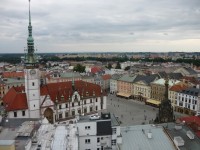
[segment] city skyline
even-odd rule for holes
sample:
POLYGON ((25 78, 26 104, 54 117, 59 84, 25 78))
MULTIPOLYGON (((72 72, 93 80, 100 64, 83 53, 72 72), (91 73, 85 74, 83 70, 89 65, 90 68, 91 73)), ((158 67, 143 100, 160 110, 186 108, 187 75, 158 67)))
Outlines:
MULTIPOLYGON (((173 0, 163 1, 157 1, 150 2, 146 0, 128 0, 124 1, 120 0, 101 1, 95 0, 91 0, 83 1, 79 0, 71 1, 73 0, 66 1, 62 0, 58 2, 52 0, 46 1, 32 0, 31 5, 33 36, 35 40, 35 45, 39 53, 52 52, 105 52, 120 52, 124 51, 131 52, 159 52, 178 51, 183 52, 194 51, 198 52, 200 45, 200 36, 198 32, 200 29, 199 22, 200 14, 200 10, 198 7, 200 3, 198 0, 191 1, 183 0, 171 1, 173 0)), ((28 23, 27 19, 28 17, 28 0, 21 0, 15 1, 7 0, 3 0, 0 5, 0 17, 2 21, 0 24, 0 53, 4 53, 8 52, 13 53, 22 53, 25 46, 28 33, 27 29, 28 23)))

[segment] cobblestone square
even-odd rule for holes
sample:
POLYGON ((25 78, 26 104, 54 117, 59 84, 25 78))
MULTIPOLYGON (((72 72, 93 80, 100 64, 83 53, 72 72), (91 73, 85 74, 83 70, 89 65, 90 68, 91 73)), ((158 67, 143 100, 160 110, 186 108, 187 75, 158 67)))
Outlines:
MULTIPOLYGON (((116 97, 116 95, 109 94, 108 96, 107 103, 107 111, 113 113, 117 116, 118 116, 120 121, 121 121, 121 126, 127 126, 136 125, 147 124, 152 123, 154 119, 155 119, 158 112, 158 108, 157 108, 147 105, 146 106, 144 102, 137 101, 135 100, 118 97, 116 97)), ((184 115, 175 112, 175 118, 177 118, 184 115)))

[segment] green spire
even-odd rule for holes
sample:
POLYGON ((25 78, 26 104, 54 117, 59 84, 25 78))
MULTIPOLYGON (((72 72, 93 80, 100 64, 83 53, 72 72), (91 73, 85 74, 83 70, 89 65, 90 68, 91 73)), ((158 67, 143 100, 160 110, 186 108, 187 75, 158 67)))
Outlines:
POLYGON ((34 40, 32 36, 32 32, 31 19, 30 4, 30 0, 29 1, 29 20, 28 31, 27 46, 27 52, 25 56, 25 65, 28 66, 35 66, 36 62, 37 64, 37 59, 35 54, 34 53, 35 49, 34 48, 34 40))

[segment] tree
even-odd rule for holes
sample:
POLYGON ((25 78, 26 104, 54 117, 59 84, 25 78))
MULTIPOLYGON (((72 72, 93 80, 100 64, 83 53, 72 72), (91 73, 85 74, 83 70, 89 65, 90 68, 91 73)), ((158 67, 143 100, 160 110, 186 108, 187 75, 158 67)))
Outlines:
POLYGON ((110 69, 112 68, 112 66, 109 62, 107 68, 110 69))
POLYGON ((115 69, 121 69, 120 63, 118 61, 115 69))
POLYGON ((80 65, 82 64, 78 64, 74 67, 73 71, 80 72, 81 73, 85 72, 85 66, 80 65))
POLYGON ((124 70, 126 71, 130 69, 130 66, 127 66, 127 68, 126 66, 124 70))

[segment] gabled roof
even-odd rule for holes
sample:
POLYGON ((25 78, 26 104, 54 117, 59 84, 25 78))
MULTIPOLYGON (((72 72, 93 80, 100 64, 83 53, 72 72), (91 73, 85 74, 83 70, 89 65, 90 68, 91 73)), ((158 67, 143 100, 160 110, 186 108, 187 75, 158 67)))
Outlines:
POLYGON ((200 89, 192 87, 185 89, 179 92, 181 93, 194 96, 199 96, 200 94, 200 89))
POLYGON ((120 74, 114 74, 110 77, 112 78, 110 79, 117 80, 123 76, 120 74))
POLYGON ((102 72, 102 69, 100 67, 94 66, 96 67, 92 67, 91 70, 92 73, 95 74, 99 72, 102 72))
POLYGON ((182 80, 184 80, 194 84, 196 84, 200 83, 197 79, 198 78, 193 77, 186 76, 182 77, 182 80))
MULTIPOLYGON (((54 102, 55 102, 57 98, 58 102, 65 102, 71 100, 72 95, 73 95, 72 83, 70 80, 69 82, 51 83, 48 84, 41 87, 41 95, 50 95, 51 100, 54 102), (64 97, 64 99, 63 101, 61 97, 64 97)), ((79 81, 75 81, 75 88, 76 90, 82 98, 91 97, 95 95, 97 97, 101 96, 102 94, 101 88, 99 85, 82 81, 81 80, 79 81)))
POLYGON ((190 75, 195 74, 197 74, 197 72, 191 68, 189 67, 183 67, 190 75))
POLYGON ((15 78, 19 77, 24 78, 24 72, 3 72, 2 75, 3 78, 15 78))
POLYGON ((180 73, 167 73, 164 71, 162 72, 158 72, 158 75, 162 78, 176 79, 178 80, 179 79, 183 77, 184 76, 180 73))
POLYGON ((128 82, 133 82, 137 76, 138 75, 130 75, 126 74, 124 75, 120 78, 117 80, 121 81, 128 82))
MULTIPOLYGON (((68 82, 50 83, 42 86, 41 88, 40 86, 40 92, 41 96, 44 96, 49 95, 52 101, 55 102, 57 98, 58 102, 59 103, 63 103, 68 101, 71 100, 72 94, 73 96, 74 91, 72 87, 72 82, 68 82)), ((18 110, 28 109, 27 99, 24 86, 20 87, 12 87, 3 98, 3 101, 7 111, 11 111, 18 110)), ((82 98, 83 99, 89 97, 99 97, 103 95, 102 91, 100 86, 95 84, 82 81, 75 81, 75 88, 76 90, 82 98)))
POLYGON ((23 86, 21 87, 12 87, 6 94, 3 98, 4 105, 6 110, 8 111, 21 110, 28 109, 26 94, 25 92, 24 94, 24 88, 23 86))
POLYGON ((102 79, 105 80, 109 80, 111 77, 111 75, 107 74, 106 75, 102 75, 102 79))
POLYGON ((198 129, 200 126, 200 117, 198 116, 191 116, 187 117, 183 117, 178 119, 182 122, 184 121, 186 125, 187 125, 194 131, 196 135, 200 138, 200 131, 198 129))
POLYGON ((146 76, 142 75, 138 75, 134 81, 134 83, 141 81, 142 81, 148 85, 151 85, 149 84, 157 79, 159 79, 159 75, 155 74, 153 75, 146 76))
POLYGON ((178 85, 174 85, 168 90, 173 91, 179 92, 188 88, 188 86, 184 84, 176 84, 178 85))

